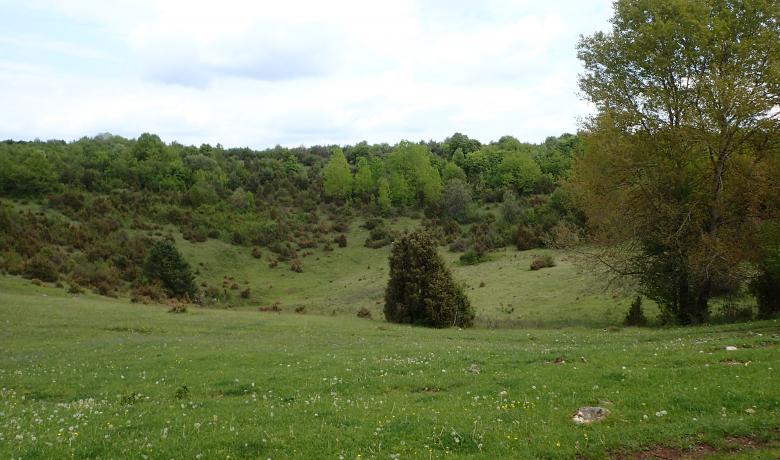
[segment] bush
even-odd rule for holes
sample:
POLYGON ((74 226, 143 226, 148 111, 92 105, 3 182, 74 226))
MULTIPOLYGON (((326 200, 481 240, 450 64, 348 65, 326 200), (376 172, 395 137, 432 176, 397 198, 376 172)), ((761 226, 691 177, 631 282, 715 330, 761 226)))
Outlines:
POLYGON ((521 251, 543 247, 543 243, 542 239, 534 229, 524 225, 519 225, 515 235, 515 244, 518 250, 521 251))
POLYGON ((197 286, 195 285, 194 278, 189 265, 172 243, 165 241, 159 241, 150 248, 144 264, 144 272, 149 279, 160 281, 170 296, 175 297, 185 297, 194 298, 197 292, 197 286))
POLYGON ((57 268, 47 253, 38 253, 29 260, 26 264, 24 270, 25 277, 38 279, 47 282, 53 282, 57 281, 59 277, 57 268))
POLYGON ((461 255, 459 259, 461 264, 466 265, 474 265, 478 264, 487 260, 487 256, 483 253, 479 253, 473 250, 470 250, 461 255))
POLYGON ((466 238, 460 238, 450 243, 449 250, 452 252, 462 252, 466 251, 469 247, 469 240, 466 238))
POLYGON ((753 308, 749 305, 740 305, 733 302, 727 302, 721 307, 719 316, 721 321, 728 323, 746 322, 752 320, 754 316, 753 308))
POLYGON ((173 301, 168 311, 170 313, 186 313, 187 311, 187 305, 179 302, 173 301))
POLYGON ((532 261, 530 265, 530 270, 539 270, 543 268, 553 267, 556 265, 554 259, 551 255, 542 255, 540 256, 535 256, 532 261))
POLYGON ((397 323, 408 323, 433 327, 449 327, 454 326, 467 327, 473 324, 474 312, 462 288, 456 285, 437 250, 433 241, 426 233, 419 231, 405 236, 395 243, 390 256, 390 279, 386 289, 384 312, 386 320, 397 323))
POLYGON ((291 263, 290 270, 297 273, 302 273, 303 271, 302 266, 300 260, 296 259, 294 259, 291 263))
POLYGON ((338 235, 334 240, 338 245, 339 247, 343 248, 347 246, 347 240, 346 235, 342 234, 338 235))
POLYGON ((392 243, 393 237, 391 233, 383 226, 378 226, 373 228, 370 232, 369 237, 365 240, 364 246, 367 247, 377 249, 388 245, 392 243))
POLYGON ((780 314, 780 279, 775 278, 768 270, 764 269, 750 284, 750 290, 756 298, 758 306, 758 316, 765 319, 774 317, 780 314))
POLYGON ((362 226, 362 227, 368 230, 372 230, 377 227, 382 226, 384 225, 384 221, 380 218, 369 218, 362 226))
POLYGON ((624 326, 633 326, 642 327, 647 325, 647 319, 644 314, 642 307, 642 298, 638 295, 632 303, 626 316, 624 320, 624 326))

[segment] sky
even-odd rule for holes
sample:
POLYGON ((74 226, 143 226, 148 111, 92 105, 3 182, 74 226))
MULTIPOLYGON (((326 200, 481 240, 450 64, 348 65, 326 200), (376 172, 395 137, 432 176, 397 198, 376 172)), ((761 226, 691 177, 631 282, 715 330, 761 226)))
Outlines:
POLYGON ((577 129, 578 119, 593 110, 577 93, 577 76, 582 70, 576 55, 577 38, 608 28, 612 0, 402 0, 384 1, 348 0, 220 1, 179 0, 0 0, 0 139, 74 139, 108 132, 132 138, 149 131, 169 142, 197 145, 204 143, 256 148, 321 144, 396 143, 401 140, 441 140, 457 131, 486 143, 508 134, 530 143, 577 129))

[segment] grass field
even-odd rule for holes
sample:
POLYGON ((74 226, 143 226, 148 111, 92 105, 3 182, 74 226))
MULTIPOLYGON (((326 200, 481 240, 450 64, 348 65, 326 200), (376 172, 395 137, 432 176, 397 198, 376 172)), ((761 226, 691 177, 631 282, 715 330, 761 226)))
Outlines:
MULTIPOLYGON (((193 267, 199 270, 198 281, 221 287, 225 276, 233 278, 240 289, 249 286, 252 294, 250 300, 236 299, 234 304, 239 307, 254 307, 279 302, 286 312, 302 306, 310 313, 354 315, 361 307, 369 308, 377 318, 382 316, 384 290, 387 283, 389 247, 372 249, 362 246, 369 232, 354 224, 348 234, 348 247, 326 252, 320 248, 312 250, 313 254, 302 258, 303 273, 295 273, 289 269, 289 263, 280 263, 275 269, 267 266, 274 255, 267 250, 259 260, 252 257, 250 249, 231 245, 217 240, 194 244, 179 238, 177 245, 193 267)), ((605 285, 573 263, 570 255, 563 251, 545 250, 518 251, 507 249, 492 253, 490 261, 471 266, 462 266, 457 262, 459 255, 440 248, 457 281, 467 284, 467 293, 477 312, 477 322, 484 325, 539 327, 583 326, 604 327, 621 323, 632 299, 605 292, 605 285), (539 271, 529 271, 530 262, 536 254, 553 254, 557 266, 539 271)), ((403 218, 393 224, 396 229, 414 228, 419 222, 403 218)), ((653 319, 658 311, 651 302, 646 302, 646 313, 653 319)))
MULTIPOLYGON (((779 458, 780 416, 780 324, 771 321, 724 326, 678 329, 603 328, 430 330, 344 316, 259 313, 250 309, 232 311, 191 308, 189 313, 176 315, 159 306, 147 306, 90 295, 70 296, 60 289, 34 286, 24 279, 0 277, 0 457, 5 458, 532 458, 600 458, 658 447, 714 449, 713 458, 779 458), (575 426, 569 419, 578 407, 597 403, 612 411, 604 422, 588 426, 575 426), (469 370, 474 363, 482 369, 478 374, 469 370)), ((506 286, 489 295, 473 290, 474 303, 511 294, 506 286)), ((496 271, 514 276, 505 264, 518 254, 508 254, 491 263, 496 271)), ((336 251, 332 257, 346 257, 349 253, 336 251)), ((559 311, 548 314, 552 325, 559 311)), ((461 277, 470 267, 457 270, 461 277)))

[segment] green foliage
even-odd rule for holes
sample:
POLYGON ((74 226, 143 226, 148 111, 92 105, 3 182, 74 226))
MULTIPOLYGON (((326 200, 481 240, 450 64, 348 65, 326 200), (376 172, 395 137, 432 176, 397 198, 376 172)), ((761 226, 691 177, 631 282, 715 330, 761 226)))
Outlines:
POLYGON ((481 143, 475 139, 471 139, 465 135, 460 133, 456 133, 445 139, 443 143, 443 147, 449 158, 452 157, 459 151, 464 155, 476 151, 481 147, 481 143))
POLYGON ((378 189, 377 204, 381 212, 385 214, 391 210, 392 206, 391 191, 389 183, 386 178, 382 177, 379 181, 378 189))
POLYGON ((475 265, 488 260, 487 254, 478 252, 474 250, 468 250, 458 258, 462 265, 475 265))
POLYGON ((6 144, 0 144, 0 192, 6 195, 15 196, 37 196, 58 188, 58 177, 45 153, 37 149, 26 148, 22 149, 12 149, 6 144))
POLYGON ((161 241, 155 243, 149 250, 144 265, 144 272, 150 280, 156 280, 162 283, 169 295, 176 297, 183 297, 194 298, 197 292, 197 288, 189 265, 177 249, 175 245, 167 241, 161 241))
POLYGON ((387 161, 390 177, 391 197, 396 205, 408 205, 415 204, 420 207, 437 203, 440 198, 442 190, 442 182, 437 168, 434 167, 431 154, 427 147, 423 145, 402 141, 396 147, 387 161))
POLYGON ((350 169, 343 152, 340 148, 336 148, 333 152, 330 159, 326 165, 323 172, 323 183, 325 195, 330 198, 345 200, 349 197, 352 191, 353 183, 353 178, 350 169))
POLYGON ((775 62, 780 61, 780 26, 776 1, 668 1, 622 0, 615 2, 611 30, 582 38, 577 53, 586 70, 580 78, 580 90, 599 112, 585 124, 585 152, 576 158, 571 180, 578 190, 578 201, 587 215, 594 241, 603 248, 601 260, 606 260, 615 274, 637 278, 645 295, 659 303, 680 324, 702 323, 709 317, 709 302, 725 279, 730 284, 746 279, 745 263, 758 263, 755 249, 762 220, 776 218, 778 197, 776 186, 780 174, 776 94, 780 79, 775 62))
POLYGON ((473 206, 473 202, 468 185, 463 181, 459 179, 452 179, 445 185, 440 204, 440 208, 443 216, 454 219, 460 222, 465 222, 470 215, 473 206))
POLYGON ((390 257, 390 278, 385 294, 384 314, 388 321, 399 323, 408 323, 433 327, 468 327, 473 323, 474 312, 462 288, 456 285, 437 250, 433 241, 426 233, 419 231, 406 235, 395 242, 390 257))
POLYGON ((647 319, 644 314, 642 307, 642 300, 641 296, 637 296, 631 305, 624 320, 624 325, 629 326, 643 327, 647 325, 647 319))
POLYGON ((533 186, 541 178, 541 170, 539 166, 528 153, 517 151, 505 154, 498 168, 498 172, 500 179, 500 186, 505 187, 511 187, 519 193, 529 192, 533 186))
POLYGON ((761 256, 758 273, 750 283, 750 289, 757 299, 759 316, 763 318, 771 318, 780 314, 780 224, 773 222, 766 225, 762 228, 761 247, 761 256))
POLYGON ((450 161, 445 164, 441 174, 442 180, 445 184, 452 180, 456 179, 460 180, 464 182, 467 180, 466 175, 462 168, 452 161, 450 161))
POLYGON ((368 158, 361 156, 357 161, 354 182, 354 190, 357 196, 366 201, 372 196, 376 189, 376 184, 368 158))

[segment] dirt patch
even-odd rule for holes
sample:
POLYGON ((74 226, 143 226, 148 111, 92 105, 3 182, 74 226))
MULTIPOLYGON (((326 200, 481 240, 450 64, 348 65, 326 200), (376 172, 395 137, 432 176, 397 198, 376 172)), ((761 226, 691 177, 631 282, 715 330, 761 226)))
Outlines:
POLYGON ((666 460, 687 459, 693 459, 704 458, 709 454, 716 452, 714 448, 706 444, 699 444, 690 449, 683 449, 659 446, 636 453, 630 454, 627 456, 617 457, 623 459, 641 460, 660 459, 666 460))
POLYGON ((667 460, 682 460, 708 458, 712 454, 718 452, 738 452, 777 446, 780 445, 777 441, 769 442, 746 436, 731 436, 724 439, 725 446, 721 449, 717 449, 710 445, 705 443, 698 443, 692 447, 686 449, 661 446, 652 447, 638 452, 628 453, 614 453, 609 457, 622 460, 652 460, 656 459, 667 460))

